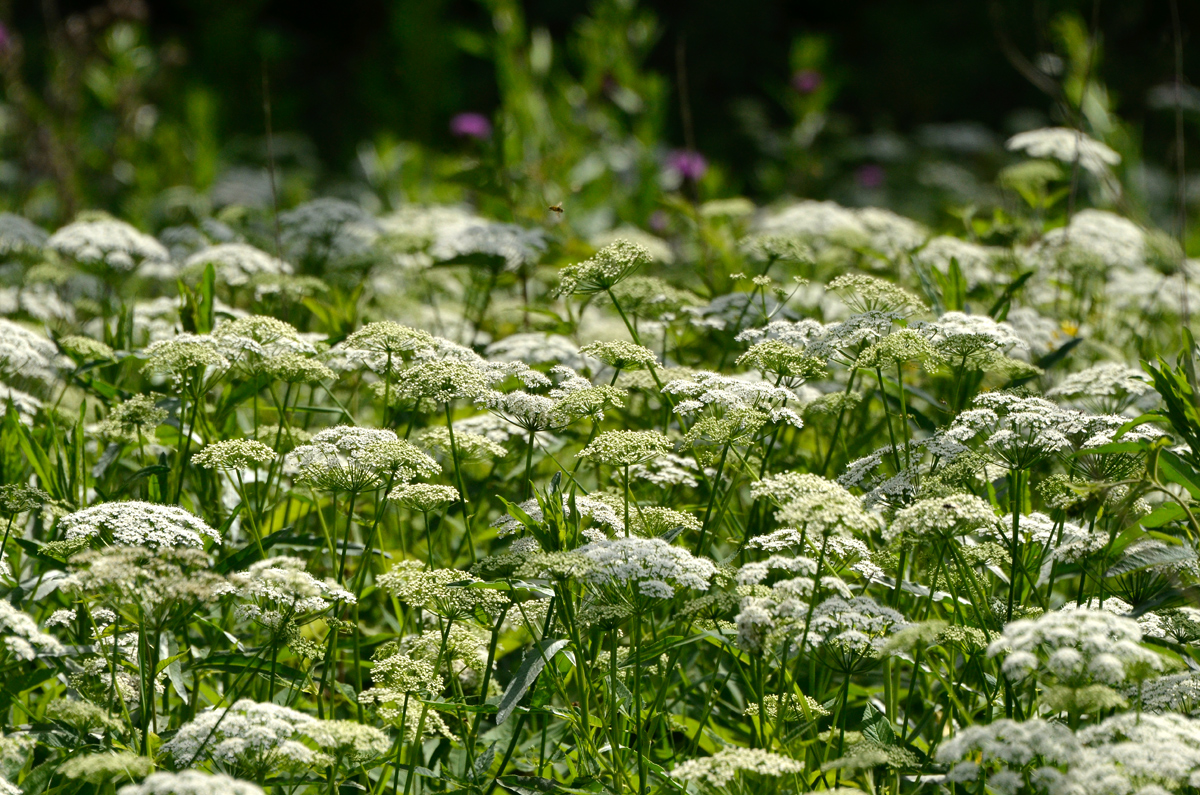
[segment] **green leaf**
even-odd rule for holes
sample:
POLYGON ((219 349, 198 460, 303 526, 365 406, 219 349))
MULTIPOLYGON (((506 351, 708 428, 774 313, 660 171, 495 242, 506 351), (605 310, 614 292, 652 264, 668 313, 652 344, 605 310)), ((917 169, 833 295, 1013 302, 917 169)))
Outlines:
POLYGON ((1154 566, 1177 563, 1184 561, 1195 561, 1196 553, 1194 549, 1184 544, 1170 545, 1151 544, 1128 551, 1112 566, 1108 569, 1105 575, 1110 577, 1117 576, 1145 569, 1154 566))
POLYGON ((533 684, 548 661, 568 645, 568 639, 559 639, 555 640, 543 640, 536 644, 525 656, 518 670, 506 689, 499 703, 496 720, 497 725, 503 724, 511 714, 521 699, 533 684))
POLYGON ((40 668, 27 673, 15 676, 8 675, 4 679, 4 684, 0 691, 0 714, 6 714, 11 704, 19 694, 36 687, 55 677, 58 672, 53 668, 40 668))
POLYGON ((1200 500, 1200 474, 1193 467, 1172 451, 1163 449, 1159 455, 1159 466, 1161 474, 1169 481, 1184 487, 1194 500, 1200 500))

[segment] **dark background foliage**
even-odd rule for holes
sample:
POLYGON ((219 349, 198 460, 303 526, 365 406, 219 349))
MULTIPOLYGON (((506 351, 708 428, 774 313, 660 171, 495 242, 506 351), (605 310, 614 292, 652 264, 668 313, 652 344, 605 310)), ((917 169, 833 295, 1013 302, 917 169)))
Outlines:
MULTIPOLYGON (((1014 110, 1046 107, 1049 101, 1006 58, 1002 38, 1028 58, 1047 48, 1053 19, 1070 11, 1097 29, 1105 51, 1097 70, 1112 90, 1120 115, 1144 126, 1147 155, 1168 145, 1174 126, 1168 114, 1147 113, 1146 95, 1151 87, 1174 79, 1174 57, 1170 4, 1164 0, 1081 2, 1077 0, 856 0, 840 3, 775 0, 735 3, 724 0, 652 0, 641 5, 655 13, 660 29, 648 66, 676 83, 682 41, 697 148, 730 166, 746 165, 750 155, 730 109, 748 96, 762 100, 770 113, 782 115, 779 98, 789 90, 789 49, 797 35, 818 34, 829 44, 829 77, 840 87, 833 108, 849 117, 859 132, 884 129, 907 132, 924 123, 971 119, 1002 131, 1014 110)), ((472 42, 489 32, 490 18, 484 7, 469 0, 354 0, 338 3, 306 3, 289 0, 157 0, 143 8, 153 43, 171 46, 176 60, 173 95, 182 102, 189 87, 204 87, 215 97, 219 131, 224 138, 262 134, 262 71, 267 66, 277 129, 304 131, 325 163, 338 168, 351 159, 359 142, 382 131, 437 147, 453 145, 446 126, 452 114, 464 110, 490 111, 498 100, 492 64, 472 51, 472 42)), ((97 3, 86 0, 9 0, 8 16, 32 53, 45 44, 46 15, 96 14, 97 3)), ((524 4, 529 28, 546 27, 556 42, 564 39, 588 8, 579 4, 533 0, 524 4)), ((1200 26, 1200 3, 1179 2, 1185 49, 1185 75, 1200 72, 1200 49, 1185 37, 1200 26)), ((676 145, 685 144, 676 97, 667 126, 676 145)))

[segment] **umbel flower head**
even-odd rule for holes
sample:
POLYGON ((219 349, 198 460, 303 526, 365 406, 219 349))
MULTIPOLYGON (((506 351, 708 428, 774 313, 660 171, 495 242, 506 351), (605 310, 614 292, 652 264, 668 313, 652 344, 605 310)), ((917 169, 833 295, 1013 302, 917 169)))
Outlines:
POLYGON ((618 370, 639 370, 656 366, 657 358, 653 351, 640 345, 625 341, 594 342, 580 348, 580 353, 593 357, 618 370))
POLYGON ((1006 147, 1012 151, 1022 151, 1035 158, 1052 158, 1068 164, 1074 164, 1077 160, 1081 167, 1098 176, 1106 174, 1111 166, 1118 165, 1121 161, 1120 155, 1106 145, 1092 138, 1079 129, 1060 128, 1043 128, 1019 133, 1008 140, 1006 147))
POLYGON ((233 590, 224 577, 211 569, 212 560, 204 551, 191 547, 173 547, 113 546, 95 550, 86 550, 72 558, 66 585, 68 589, 113 607, 120 605, 137 606, 149 621, 161 617, 179 604, 191 609, 198 605, 211 604, 233 590))
POLYGON ((100 435, 114 441, 133 443, 152 435, 156 427, 165 422, 169 415, 168 410, 157 407, 155 396, 150 394, 138 394, 115 406, 98 426, 97 430, 100 435))
POLYGON ((249 284, 253 278, 265 275, 289 275, 294 271, 291 265, 253 246, 242 243, 223 243, 202 249, 189 257, 184 264, 185 273, 201 273, 207 265, 213 264, 216 280, 231 287, 240 287, 249 284))
POLYGON ((162 746, 162 752, 168 755, 179 765, 187 765, 196 760, 211 760, 229 770, 260 781, 279 771, 300 768, 324 762, 326 757, 302 742, 306 727, 318 721, 309 715, 284 706, 241 699, 228 708, 211 708, 182 726, 171 740, 162 746))
POLYGON ((236 611, 240 618, 248 619, 269 629, 283 632, 287 638, 286 626, 324 612, 334 603, 353 604, 357 601, 353 594, 332 582, 319 580, 307 572, 305 561, 288 555, 257 561, 248 570, 231 574, 227 580, 236 588, 235 594, 240 603, 236 611))
POLYGON ((1096 684, 1112 686, 1124 684, 1129 679, 1144 679, 1148 673, 1163 670, 1163 661, 1158 655, 1141 645, 1142 630, 1137 621, 1104 610, 1079 609, 1050 611, 1034 619, 1022 619, 1006 625, 1002 636, 987 649, 989 656, 1005 655, 1002 670, 1009 679, 1018 680, 1030 675, 1072 688, 1096 684))
POLYGON ((200 518, 179 507, 136 501, 104 503, 66 515, 58 523, 66 541, 97 538, 105 543, 132 546, 165 547, 185 546, 202 547, 206 538, 219 541, 219 534, 200 518))
POLYGON ((636 594, 646 597, 664 599, 672 598, 680 589, 708 590, 712 578, 716 573, 716 566, 708 558, 695 557, 682 548, 671 545, 661 538, 644 538, 633 536, 627 538, 596 540, 581 547, 576 551, 592 564, 582 577, 599 586, 630 587, 636 594))
POLYGON ((893 367, 898 364, 916 361, 936 364, 941 362, 943 357, 926 336, 912 329, 900 329, 889 334, 871 345, 861 352, 855 364, 856 368, 874 368, 893 367))
POLYGON ((998 523, 998 518, 990 505, 978 497, 968 494, 956 494, 944 497, 925 499, 899 511, 890 525, 884 532, 884 538, 889 541, 901 535, 917 538, 929 537, 942 538, 961 536, 984 529, 994 529, 998 523))
POLYGON ((1067 376, 1058 384, 1046 392, 1047 397, 1058 397, 1077 402, 1096 413, 1107 414, 1119 414, 1133 404, 1143 395, 1154 390, 1145 373, 1117 362, 1106 362, 1067 376))
POLYGON ((557 289, 558 295, 589 295, 610 290, 641 267, 652 261, 652 257, 647 247, 621 238, 597 252, 592 259, 566 267, 560 273, 560 283, 557 289))
POLYGON ((439 569, 427 570, 419 561, 407 560, 399 563, 386 573, 377 578, 378 586, 395 595, 398 600, 413 607, 421 607, 435 611, 442 615, 453 618, 472 615, 479 611, 492 615, 498 614, 508 601, 506 596, 500 591, 468 587, 473 583, 480 582, 478 578, 454 569, 439 569))
POLYGON ((863 508, 860 500, 839 484, 816 475, 804 473, 783 473, 765 478, 752 486, 751 493, 754 498, 767 498, 780 507, 776 514, 780 522, 816 536, 843 535, 864 535, 880 528, 880 519, 863 508))
POLYGON ((455 487, 439 484, 413 483, 400 485, 394 489, 387 495, 389 500, 403 507, 413 510, 427 512, 432 510, 441 505, 460 501, 460 494, 455 487))
POLYGON ((0 599, 0 662, 7 656, 20 660, 33 660, 39 652, 52 653, 60 653, 65 649, 57 639, 39 629, 36 622, 31 616, 15 607, 7 599, 0 599))
POLYGON ((164 771, 153 773, 138 784, 130 784, 123 787, 118 791, 118 795, 263 795, 262 788, 251 782, 233 778, 222 773, 209 773, 198 770, 190 769, 177 772, 164 771))
POLYGON ((761 749, 731 747, 722 749, 711 756, 687 760, 676 766, 671 772, 672 778, 686 785, 695 782, 706 788, 722 789, 737 777, 747 773, 759 776, 778 777, 793 775, 803 772, 804 762, 761 749))
POLYGON ((666 436, 654 431, 629 431, 619 430, 602 432, 585 448, 577 454, 579 458, 613 466, 627 466, 645 462, 669 453, 673 448, 673 444, 666 436))
POLYGON ((201 335, 185 333, 151 343, 143 352, 142 356, 146 359, 143 370, 148 372, 168 375, 178 380, 193 370, 223 372, 231 367, 232 363, 220 350, 215 339, 210 335, 201 335))
POLYGON ((436 461, 409 442, 402 440, 391 429, 377 429, 354 426, 338 426, 318 432, 309 444, 295 448, 289 456, 299 465, 298 481, 331 491, 359 492, 393 483, 403 483, 436 474, 441 470, 436 461))
POLYGON ((406 360, 413 358, 417 352, 433 350, 434 337, 427 332, 401 325, 392 321, 376 321, 368 324, 351 334, 334 349, 334 353, 344 354, 354 364, 367 367, 375 373, 385 373, 390 368, 398 370, 406 360))
POLYGON ((286 355, 314 356, 316 351, 312 344, 303 339, 297 329, 290 324, 272 317, 257 315, 221 322, 213 332, 212 337, 220 353, 245 371, 255 373, 268 369, 271 360, 286 355))
POLYGON ((57 380, 60 361, 57 346, 46 336, 5 318, 0 318, 0 375, 7 381, 18 380, 46 385, 52 384, 57 380))
POLYGON ((819 376, 825 372, 825 363, 823 359, 811 356, 803 350, 778 339, 768 339, 756 343, 738 358, 737 363, 741 365, 749 365, 763 372, 784 376, 794 387, 799 382, 819 376))
POLYGON ((144 262, 167 262, 170 258, 169 252, 161 243, 126 223, 112 218, 98 218, 77 221, 59 229, 46 242, 47 247, 85 266, 104 268, 120 272, 131 272, 144 262))
POLYGON ((924 310, 925 306, 918 298, 897 285, 879 278, 862 274, 847 274, 836 278, 826 286, 829 291, 838 293, 849 307, 859 313, 880 312, 893 312, 905 315, 924 310))
POLYGON ((262 442, 248 439, 228 439, 208 445, 193 457, 193 463, 204 468, 225 471, 237 471, 257 468, 268 464, 276 459, 276 453, 272 448, 262 442))

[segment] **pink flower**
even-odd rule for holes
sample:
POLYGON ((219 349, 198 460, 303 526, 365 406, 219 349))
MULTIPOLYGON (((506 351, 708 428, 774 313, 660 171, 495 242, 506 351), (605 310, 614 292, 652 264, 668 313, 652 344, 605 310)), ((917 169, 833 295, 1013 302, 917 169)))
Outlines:
POLYGON ((803 69, 794 73, 792 77, 791 84, 794 90, 801 94, 811 94, 818 90, 823 84, 824 80, 823 76, 819 71, 812 69, 803 69))
POLYGON ((677 172, 683 179, 696 182, 703 178, 707 170, 708 166, 706 159, 698 152, 691 150, 675 150, 667 156, 667 167, 677 172))
POLYGON ((488 118, 481 114, 472 112, 464 112, 454 116, 450 123, 450 129, 453 135, 461 138, 465 137, 483 141, 492 135, 492 126, 488 118))
POLYGON ((884 168, 877 164, 865 164, 857 169, 855 173, 855 180, 860 187, 871 189, 881 188, 885 179, 886 173, 884 168))

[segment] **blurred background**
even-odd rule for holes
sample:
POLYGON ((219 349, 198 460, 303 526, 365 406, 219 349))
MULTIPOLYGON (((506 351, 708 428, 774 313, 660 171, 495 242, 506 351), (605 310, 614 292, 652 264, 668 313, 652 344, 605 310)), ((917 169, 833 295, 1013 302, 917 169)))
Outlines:
MULTIPOLYGON (((503 220, 544 220, 546 206, 564 201, 579 232, 592 234, 625 222, 651 228, 664 202, 746 196, 761 204, 793 196, 886 206, 943 229, 1006 210, 1001 171, 1013 162, 1003 142, 1018 131, 1053 125, 1077 127, 1121 153, 1122 211, 1168 230, 1178 225, 1180 201, 1194 212, 1200 195, 1200 95, 1188 80, 1200 74, 1200 3, 1165 0, 1078 1, 1068 0, 863 0, 847 3, 599 0, 578 5, 537 0, 360 0, 335 5, 274 0, 0 0, 0 204, 48 226, 68 220, 83 208, 104 208, 155 230, 234 207, 292 206, 316 194, 340 196, 382 213, 407 202, 467 200, 503 220)), ((1004 223, 988 223, 988 234, 1003 238, 1004 223)))

